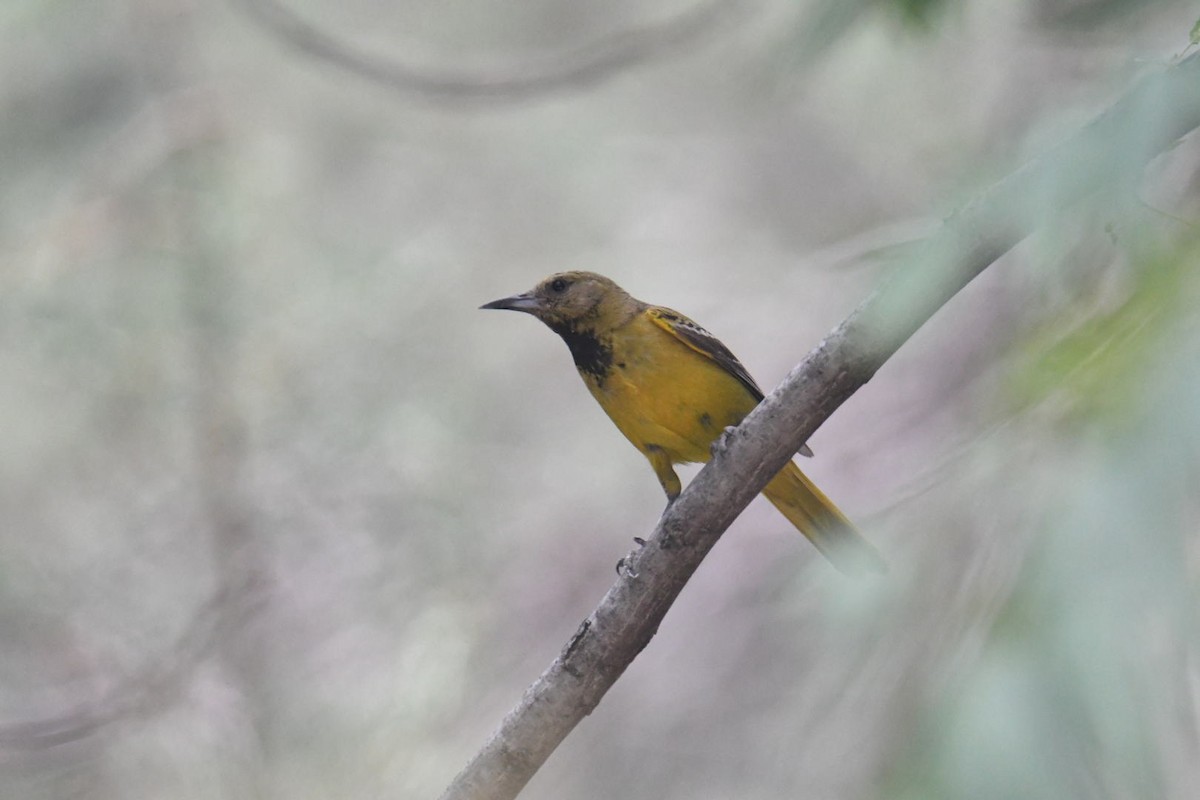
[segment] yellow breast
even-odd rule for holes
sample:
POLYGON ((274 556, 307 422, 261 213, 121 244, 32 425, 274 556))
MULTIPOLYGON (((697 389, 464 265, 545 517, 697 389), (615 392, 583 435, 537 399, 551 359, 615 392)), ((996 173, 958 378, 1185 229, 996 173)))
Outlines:
POLYGON ((623 434, 641 451, 658 448, 665 452, 673 463, 707 461, 711 444, 725 427, 737 424, 758 402, 739 381, 717 364, 644 317, 640 316, 615 333, 611 343, 612 359, 609 370, 602 377, 580 372, 590 391, 623 434))

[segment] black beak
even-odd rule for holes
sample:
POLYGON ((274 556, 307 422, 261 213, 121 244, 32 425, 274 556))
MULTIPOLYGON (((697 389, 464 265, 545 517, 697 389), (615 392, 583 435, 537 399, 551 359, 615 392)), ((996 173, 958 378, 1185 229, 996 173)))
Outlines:
POLYGON ((493 301, 482 305, 479 309, 491 309, 512 310, 535 314, 542 308, 540 302, 531 292, 528 292, 493 301))

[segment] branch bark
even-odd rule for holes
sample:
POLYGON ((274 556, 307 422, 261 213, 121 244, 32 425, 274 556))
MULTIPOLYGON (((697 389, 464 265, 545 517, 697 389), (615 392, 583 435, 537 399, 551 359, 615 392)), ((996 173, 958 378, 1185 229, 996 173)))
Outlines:
POLYGON ((1076 204, 1100 189, 1130 187, 1150 160, 1200 125, 1200 59, 1199 55, 1142 79, 1115 104, 1069 140, 1026 164, 953 214, 865 302, 823 340, 752 413, 715 448, 713 457, 661 519, 649 540, 552 663, 528 689, 497 730, 443 794, 441 800, 507 800, 515 797, 573 727, 590 712, 649 641, 679 593, 721 534, 828 416, 873 376, 896 350, 964 286, 1041 224, 1054 219, 1048 212, 1076 204))

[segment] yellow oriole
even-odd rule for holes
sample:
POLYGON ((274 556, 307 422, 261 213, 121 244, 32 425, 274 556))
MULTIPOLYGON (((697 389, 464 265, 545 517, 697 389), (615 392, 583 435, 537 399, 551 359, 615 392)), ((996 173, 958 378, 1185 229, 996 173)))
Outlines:
MULTIPOLYGON (((508 309, 532 314, 563 338, 588 389, 623 434, 648 459, 670 502, 681 493, 681 482, 673 468, 674 463, 707 462, 712 444, 727 426, 737 425, 765 396, 736 357, 713 335, 677 311, 636 300, 607 277, 577 270, 551 275, 530 291, 482 305, 483 309, 508 309)), ((791 461, 764 487, 763 494, 842 571, 882 571, 885 564, 875 549, 860 536, 847 518, 791 461)), ((800 453, 811 455, 806 445, 800 453)))

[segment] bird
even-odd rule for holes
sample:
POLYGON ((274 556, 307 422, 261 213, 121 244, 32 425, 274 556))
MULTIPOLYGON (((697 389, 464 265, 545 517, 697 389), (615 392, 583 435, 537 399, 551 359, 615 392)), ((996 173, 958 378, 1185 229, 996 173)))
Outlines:
MULTIPOLYGON (((484 304, 481 309, 513 310, 534 316, 565 341, 583 383, 620 431, 648 461, 671 504, 683 490, 674 465, 709 461, 713 443, 731 426, 735 426, 764 399, 764 393, 735 355, 716 337, 680 312, 636 299, 610 279, 591 271, 566 271, 547 276, 531 290, 484 304)), ((789 461, 761 492, 840 571, 851 574, 886 571, 885 561, 829 498, 809 480, 793 461, 789 461)), ((806 444, 799 453, 812 456, 806 444)))

